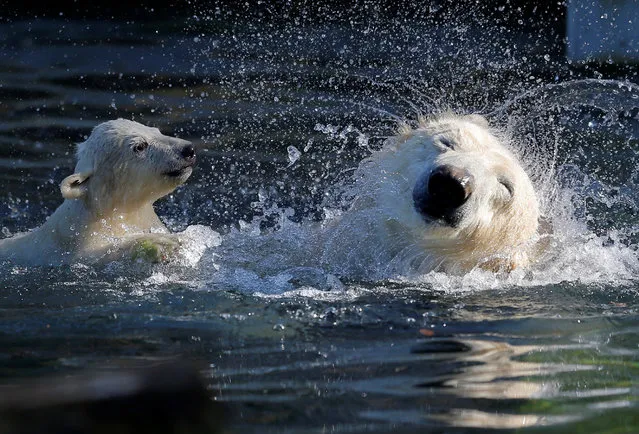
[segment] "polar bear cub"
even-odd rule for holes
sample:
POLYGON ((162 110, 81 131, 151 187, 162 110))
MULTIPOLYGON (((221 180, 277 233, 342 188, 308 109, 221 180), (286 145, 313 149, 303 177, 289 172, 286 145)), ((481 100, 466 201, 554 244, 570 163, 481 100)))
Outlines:
POLYGON ((74 173, 63 180, 60 187, 64 202, 40 228, 0 241, 0 259, 27 265, 57 265, 79 261, 86 262, 109 261, 128 258, 149 260, 155 262, 166 259, 178 245, 178 239, 171 234, 152 209, 155 201, 171 192, 189 178, 196 160, 195 149, 190 142, 161 134, 159 130, 126 119, 116 119, 96 125, 88 139, 77 147, 77 163, 74 173))
POLYGON ((359 216, 366 216, 370 225, 367 234, 378 246, 378 253, 394 249, 389 255, 391 262, 420 273, 436 270, 464 273, 476 267, 492 270, 510 270, 528 265, 536 242, 540 216, 539 203, 532 183, 518 158, 508 147, 507 139, 491 128, 485 118, 478 115, 466 116, 447 114, 421 120, 416 128, 402 127, 396 137, 391 138, 383 149, 375 153, 358 169, 356 187, 358 193, 352 208, 355 217, 350 219, 349 225, 359 216))

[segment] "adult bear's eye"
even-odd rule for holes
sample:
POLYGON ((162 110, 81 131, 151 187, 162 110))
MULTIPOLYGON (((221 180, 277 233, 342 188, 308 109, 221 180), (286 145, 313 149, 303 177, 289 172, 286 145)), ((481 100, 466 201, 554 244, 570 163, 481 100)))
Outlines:
POLYGON ((436 136, 436 142, 446 149, 454 149, 454 145, 452 141, 446 137, 442 136, 438 136, 437 138, 436 136))
POLYGON ((148 145, 149 144, 145 141, 142 141, 137 143, 133 146, 133 150, 135 153, 139 153, 142 152, 147 149, 148 145))
POLYGON ((499 178, 499 183, 503 186, 504 186, 511 198, 514 194, 514 186, 512 182, 509 179, 505 178, 499 178))

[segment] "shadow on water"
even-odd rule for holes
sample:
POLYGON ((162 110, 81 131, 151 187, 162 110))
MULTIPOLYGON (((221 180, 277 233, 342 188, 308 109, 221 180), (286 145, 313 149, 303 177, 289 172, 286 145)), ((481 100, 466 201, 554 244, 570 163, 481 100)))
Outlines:
POLYGON ((72 170, 74 146, 99 122, 122 115, 196 142, 199 164, 189 183, 158 204, 159 214, 174 231, 201 224, 219 231, 227 255, 204 254, 199 264, 138 270, 97 269, 81 264, 55 269, 2 266, 0 301, 0 382, 7 387, 25 378, 78 374, 95 368, 142 368, 179 357, 201 362, 209 391, 230 407, 236 432, 462 432, 522 430, 529 432, 632 432, 637 430, 637 244, 639 101, 636 68, 570 64, 564 59, 561 30, 512 25, 524 17, 508 9, 501 18, 498 9, 425 5, 416 16, 395 9, 350 15, 333 8, 306 15, 293 7, 287 19, 257 19, 241 7, 220 3, 210 8, 196 7, 184 18, 170 20, 6 19, 0 25, 0 225, 3 237, 40 225, 60 202, 58 183, 72 170), (557 246, 538 269, 508 277, 474 273, 462 277, 433 273, 413 279, 401 276, 381 281, 338 278, 323 269, 280 263, 283 252, 296 259, 308 250, 301 237, 331 209, 346 209, 342 189, 359 162, 394 133, 396 121, 447 109, 486 113, 491 121, 509 130, 529 163, 549 216, 558 226, 557 246), (275 234, 276 246, 267 245, 263 235, 275 234))

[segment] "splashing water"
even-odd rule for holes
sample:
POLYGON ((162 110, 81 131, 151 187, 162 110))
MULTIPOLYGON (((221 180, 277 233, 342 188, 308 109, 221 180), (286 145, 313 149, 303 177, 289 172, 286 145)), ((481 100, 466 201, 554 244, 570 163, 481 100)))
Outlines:
MULTIPOLYGON (((381 281, 389 279, 452 292, 517 286, 532 287, 575 281, 587 285, 607 284, 622 285, 632 281, 639 271, 636 237, 638 226, 633 220, 624 225, 619 224, 624 212, 618 208, 637 210, 636 195, 638 186, 631 178, 624 186, 605 183, 600 176, 606 165, 614 165, 621 154, 631 157, 629 166, 637 168, 637 149, 639 121, 636 116, 619 116, 637 109, 638 88, 622 82, 587 80, 543 87, 511 99, 490 114, 494 122, 506 121, 514 149, 521 157, 537 188, 544 214, 553 228, 553 233, 547 236, 547 249, 532 267, 505 274, 497 274, 476 269, 463 276, 453 276, 438 272, 415 272, 413 261, 422 254, 414 249, 397 255, 384 239, 376 237, 374 228, 383 212, 379 209, 349 210, 349 200, 358 195, 358 184, 349 184, 341 194, 341 208, 327 208, 322 222, 293 222, 277 207, 271 209, 271 213, 280 213, 278 228, 260 231, 263 218, 257 218, 243 229, 225 235, 217 252, 219 271, 210 276, 211 282, 251 293, 285 293, 302 288, 315 288, 323 291, 341 288, 340 281, 381 281), (582 154, 605 151, 598 138, 607 135, 608 150, 615 146, 615 152, 600 156, 603 167, 575 164, 582 154), (588 125, 583 118, 591 119, 595 110, 602 121, 584 131, 579 125, 588 125), (526 100, 534 101, 534 110, 525 112, 526 100), (616 213, 614 221, 607 213, 616 213)), ((321 130, 339 141, 344 140, 338 129, 325 127, 321 130)), ((358 171, 375 170, 374 166, 364 161, 358 171)), ((636 170, 627 177, 636 177, 636 170)), ((389 178, 388 188, 393 188, 389 178)))
POLYGON ((287 149, 289 164, 287 167, 289 167, 293 165, 298 161, 302 154, 296 147, 291 145, 287 149))

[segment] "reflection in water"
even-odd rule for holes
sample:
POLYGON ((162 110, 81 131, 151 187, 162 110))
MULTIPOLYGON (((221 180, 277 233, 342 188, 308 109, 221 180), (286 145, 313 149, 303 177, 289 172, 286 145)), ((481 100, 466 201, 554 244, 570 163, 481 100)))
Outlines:
POLYGON ((359 417, 391 426, 408 424, 414 425, 505 429, 534 426, 550 426, 577 422, 587 416, 579 402, 589 407, 608 405, 626 391, 601 391, 594 395, 576 394, 562 390, 562 379, 577 375, 597 375, 595 366, 554 360, 556 354, 562 353, 561 360, 568 354, 590 350, 590 345, 512 345, 502 341, 455 338, 433 338, 419 342, 380 342, 373 346, 323 345, 296 345, 286 348, 287 354, 295 354, 295 362, 287 364, 270 364, 278 351, 267 348, 240 357, 240 352, 231 352, 222 358, 221 365, 211 373, 218 379, 212 387, 221 390, 221 399, 234 404, 251 419, 267 413, 276 420, 286 417, 292 406, 313 406, 316 399, 347 399, 349 403, 342 413, 326 415, 325 426, 345 426, 355 411, 359 417), (261 366, 246 370, 241 367, 233 367, 235 361, 248 359, 261 360, 261 366), (568 395, 575 404, 565 408, 560 404, 568 395), (525 360, 528 356, 536 360, 525 360))
POLYGON ((491 413, 468 409, 463 410, 452 410, 448 415, 438 415, 434 417, 450 425, 457 427, 470 427, 489 428, 504 429, 521 428, 541 425, 556 424, 569 421, 575 419, 571 418, 558 416, 540 416, 532 414, 524 414, 516 415, 500 413, 491 413))
MULTIPOLYGON (((531 352, 552 351, 559 348, 528 345, 511 345, 504 342, 494 341, 464 340, 452 341, 460 345, 464 345, 467 350, 454 356, 455 362, 462 362, 465 366, 458 371, 418 386, 463 398, 497 400, 520 400, 550 398, 557 394, 559 386, 558 381, 549 381, 547 377, 558 373, 592 369, 592 367, 559 363, 535 363, 518 361, 516 358, 531 352)), ((554 424, 575 420, 579 416, 550 416, 542 414, 500 412, 491 404, 478 406, 488 408, 484 411, 471 408, 451 408, 449 411, 429 416, 434 419, 453 426, 492 428, 513 428, 531 426, 541 424, 554 424)), ((441 345, 438 341, 423 344, 414 350, 419 353, 428 353, 431 345, 441 345)), ((477 403, 473 400, 472 407, 477 407, 477 403)), ((516 406, 510 410, 517 412, 516 406)))
POLYGON ((572 368, 568 366, 520 362, 512 358, 533 351, 540 351, 542 347, 528 346, 514 346, 501 342, 479 341, 460 341, 469 347, 467 354, 462 354, 457 357, 457 361, 469 363, 459 373, 439 379, 435 382, 421 384, 417 387, 437 387, 444 388, 444 392, 473 398, 506 399, 517 399, 535 397, 547 395, 551 392, 553 385, 548 383, 538 383, 533 380, 517 382, 516 378, 540 376, 572 368))

